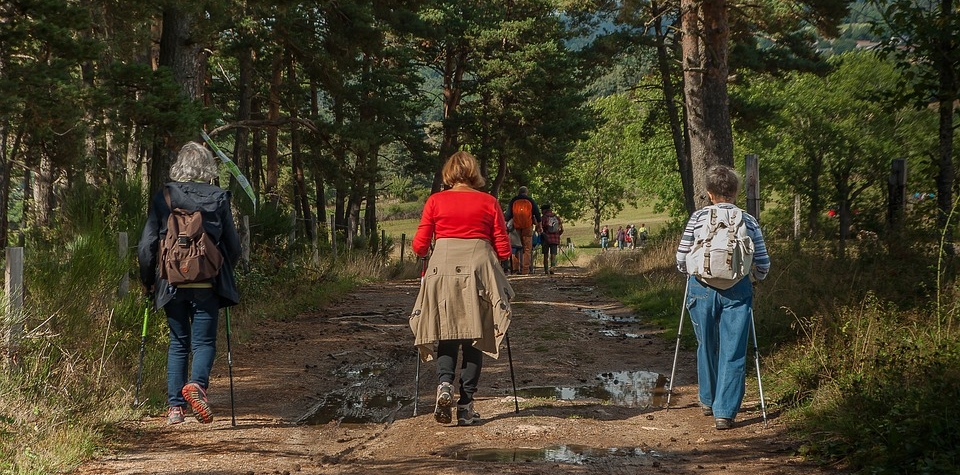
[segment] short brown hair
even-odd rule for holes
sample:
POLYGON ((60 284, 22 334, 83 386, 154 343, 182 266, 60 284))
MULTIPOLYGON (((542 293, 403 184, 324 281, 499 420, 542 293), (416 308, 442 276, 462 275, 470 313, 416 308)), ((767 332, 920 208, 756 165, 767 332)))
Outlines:
POLYGON ((706 188, 708 192, 719 198, 723 198, 731 202, 735 201, 739 192, 740 186, 740 178, 737 172, 733 168, 723 165, 714 165, 708 169, 706 180, 706 188))
POLYGON ((442 169, 442 178, 444 183, 451 187, 457 184, 463 183, 473 188, 478 189, 485 185, 485 179, 481 176, 478 163, 474 156, 468 152, 464 151, 458 151, 449 157, 442 169))

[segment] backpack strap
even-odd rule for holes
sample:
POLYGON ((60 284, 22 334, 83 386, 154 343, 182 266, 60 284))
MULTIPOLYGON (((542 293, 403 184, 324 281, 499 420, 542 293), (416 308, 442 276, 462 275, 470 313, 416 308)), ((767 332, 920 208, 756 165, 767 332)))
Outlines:
POLYGON ((732 214, 729 210, 727 213, 728 219, 728 235, 726 263, 729 268, 732 268, 733 262, 732 260, 736 243, 736 238, 735 234, 737 229, 736 223, 740 217, 738 211, 733 211, 732 214), (735 235, 730 235, 731 232, 735 235))
POLYGON ((704 275, 711 275, 710 259, 710 255, 712 240, 715 236, 717 232, 717 225, 718 217, 716 208, 710 208, 710 217, 708 223, 708 233, 704 240, 704 254, 703 263, 704 275))

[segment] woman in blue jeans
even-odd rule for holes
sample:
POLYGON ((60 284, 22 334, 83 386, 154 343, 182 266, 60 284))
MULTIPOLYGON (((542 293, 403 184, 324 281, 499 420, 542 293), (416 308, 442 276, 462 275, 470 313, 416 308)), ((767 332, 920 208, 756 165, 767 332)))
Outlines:
POLYGON ((170 171, 171 182, 152 197, 149 213, 138 247, 140 277, 147 295, 153 295, 158 309, 163 308, 166 313, 170 339, 167 362, 168 424, 177 424, 184 421, 184 410, 188 405, 199 422, 208 423, 213 420, 213 413, 206 395, 215 354, 219 308, 237 304, 239 300, 233 269, 239 258, 241 249, 230 206, 230 192, 210 183, 219 175, 217 165, 210 151, 194 141, 182 147, 170 171), (158 254, 160 243, 166 235, 168 218, 174 208, 202 212, 204 230, 216 244, 223 258, 223 263, 217 276, 207 281, 175 285, 159 277, 158 254))
MULTIPOLYGON (((713 416, 717 430, 731 429, 744 396, 747 342, 751 326, 753 291, 752 281, 764 280, 769 270, 770 261, 759 225, 754 217, 743 212, 743 220, 754 247, 751 276, 744 277, 727 289, 719 289, 707 285, 693 275, 688 276, 688 290, 685 304, 688 310, 698 342, 697 365, 700 404, 704 415, 713 416)), ((717 165, 707 171, 706 188, 712 204, 693 213, 684 230, 676 255, 678 269, 685 274, 689 274, 687 259, 701 230, 707 226, 713 209, 732 211, 740 210, 734 205, 741 185, 739 177, 733 168, 717 165)))

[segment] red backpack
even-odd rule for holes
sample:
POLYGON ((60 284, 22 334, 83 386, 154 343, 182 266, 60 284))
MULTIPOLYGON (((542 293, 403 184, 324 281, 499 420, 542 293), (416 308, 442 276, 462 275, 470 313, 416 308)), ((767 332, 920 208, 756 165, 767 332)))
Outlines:
POLYGON ((514 228, 521 229, 529 228, 533 226, 533 219, 532 210, 533 206, 530 200, 521 198, 514 201, 511 208, 513 219, 514 228))

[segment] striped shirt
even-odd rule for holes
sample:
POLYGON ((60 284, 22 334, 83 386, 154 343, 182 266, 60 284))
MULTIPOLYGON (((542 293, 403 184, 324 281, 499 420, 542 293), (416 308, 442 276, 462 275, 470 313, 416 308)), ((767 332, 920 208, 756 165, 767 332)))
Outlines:
MULTIPOLYGON (((699 234, 701 228, 707 225, 711 208, 732 209, 737 209, 736 205, 729 203, 722 203, 706 207, 694 212, 684 228, 676 254, 677 269, 687 275, 686 262, 686 256, 691 251, 695 241, 695 236, 699 234)), ((764 280, 770 268, 770 260, 762 233, 758 223, 754 217, 744 212, 744 220, 747 229, 747 233, 753 241, 754 250, 751 274, 755 281, 764 280)))

